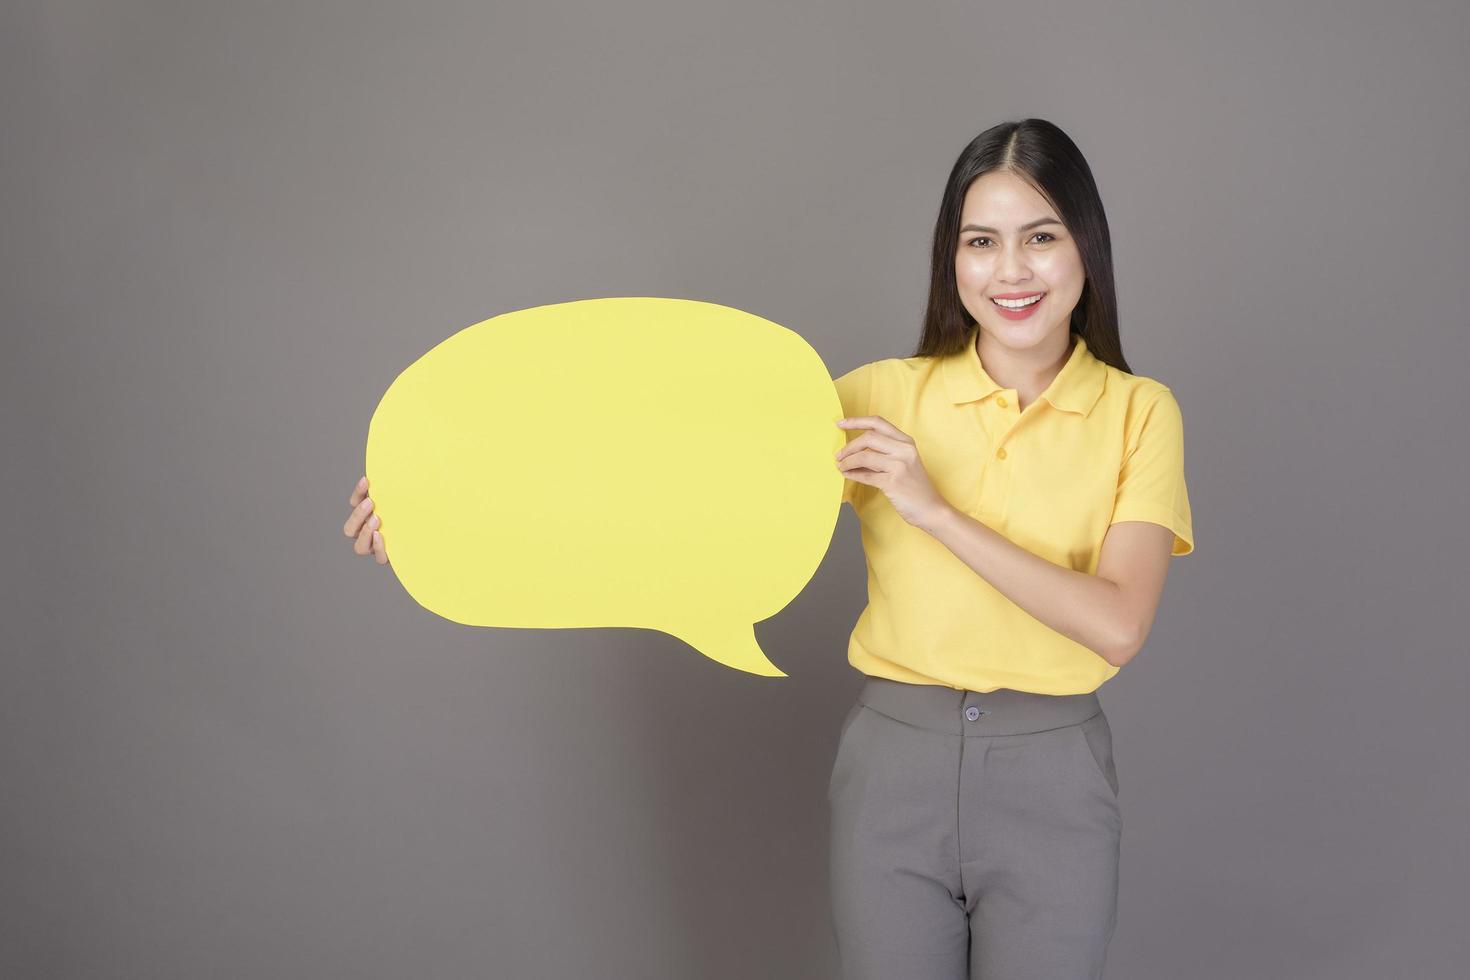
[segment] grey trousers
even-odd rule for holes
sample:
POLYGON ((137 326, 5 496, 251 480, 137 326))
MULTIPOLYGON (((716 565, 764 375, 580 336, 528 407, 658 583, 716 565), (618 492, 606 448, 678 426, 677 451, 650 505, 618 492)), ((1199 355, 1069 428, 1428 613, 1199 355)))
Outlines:
POLYGON ((830 843, 829 863, 832 918, 844 980, 1097 980, 1103 976, 1106 951, 1115 928, 1121 817, 1109 725, 1095 693, 1057 696, 1002 689, 984 693, 870 677, 844 720, 829 783, 830 843))

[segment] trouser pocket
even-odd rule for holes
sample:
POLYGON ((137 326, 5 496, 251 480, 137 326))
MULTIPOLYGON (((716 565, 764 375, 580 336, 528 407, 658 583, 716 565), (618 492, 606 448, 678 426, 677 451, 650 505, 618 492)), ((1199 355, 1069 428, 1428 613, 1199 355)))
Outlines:
POLYGON ((1113 754, 1111 731, 1105 713, 1101 711, 1077 725, 1078 737, 1087 751, 1085 761, 1090 763, 1090 769, 1100 780, 1114 800, 1118 798, 1119 786, 1113 754))

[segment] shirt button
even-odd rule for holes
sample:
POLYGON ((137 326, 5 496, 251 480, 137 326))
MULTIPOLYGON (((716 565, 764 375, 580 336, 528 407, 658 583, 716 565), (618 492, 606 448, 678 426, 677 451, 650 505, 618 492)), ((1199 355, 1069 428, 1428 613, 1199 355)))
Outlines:
POLYGON ((1007 406, 1007 401, 1003 396, 997 398, 997 404, 1003 408, 1007 406))
POLYGON ((965 716, 969 721, 976 721, 980 715, 980 712, 978 708, 974 706, 966 707, 965 716))
POLYGON ((998 449, 997 454, 997 458, 1004 460, 1007 456, 1006 450, 1003 447, 998 449))

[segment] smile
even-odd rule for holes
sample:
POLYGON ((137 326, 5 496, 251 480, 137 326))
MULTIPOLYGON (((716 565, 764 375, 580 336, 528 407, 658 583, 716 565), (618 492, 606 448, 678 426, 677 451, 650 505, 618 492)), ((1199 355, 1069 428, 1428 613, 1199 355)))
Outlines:
POLYGON ((1041 300, 1045 294, 1043 293, 1035 296, 1019 300, 1005 300, 992 298, 992 302, 1001 307, 1014 310, 1024 308, 1033 305, 1041 300))

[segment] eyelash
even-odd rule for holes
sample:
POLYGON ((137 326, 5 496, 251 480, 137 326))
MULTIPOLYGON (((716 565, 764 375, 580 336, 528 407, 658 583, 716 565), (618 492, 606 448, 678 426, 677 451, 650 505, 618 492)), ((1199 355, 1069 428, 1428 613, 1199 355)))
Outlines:
MULTIPOLYGON (((1045 232, 1038 232, 1033 238, 1040 236, 1045 236, 1055 241, 1055 236, 1045 232)), ((970 244, 981 239, 989 240, 987 236, 978 236, 967 241, 966 244, 970 244)))

